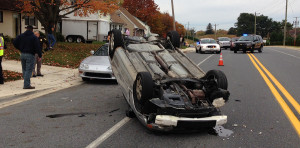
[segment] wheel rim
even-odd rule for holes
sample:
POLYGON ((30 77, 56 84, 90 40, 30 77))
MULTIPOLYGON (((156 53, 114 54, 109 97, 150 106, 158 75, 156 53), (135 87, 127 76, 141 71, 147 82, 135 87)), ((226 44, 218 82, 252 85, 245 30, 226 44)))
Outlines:
POLYGON ((82 41, 81 38, 77 38, 77 42, 80 43, 82 41))
POLYGON ((137 80, 136 87, 136 95, 138 100, 141 100, 142 94, 142 88, 141 81, 142 81, 140 76, 137 80))
POLYGON ((68 42, 73 42, 73 40, 70 36, 68 39, 68 42))

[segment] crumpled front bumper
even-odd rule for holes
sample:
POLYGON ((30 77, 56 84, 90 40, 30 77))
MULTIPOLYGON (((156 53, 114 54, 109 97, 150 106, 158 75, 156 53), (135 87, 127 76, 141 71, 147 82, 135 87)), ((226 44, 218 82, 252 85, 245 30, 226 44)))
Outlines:
POLYGON ((195 118, 179 117, 168 115, 157 115, 155 121, 155 123, 150 124, 146 124, 149 129, 161 131, 170 131, 178 129, 199 129, 209 127, 213 127, 222 125, 227 123, 227 117, 226 115, 210 116, 211 117, 195 118))

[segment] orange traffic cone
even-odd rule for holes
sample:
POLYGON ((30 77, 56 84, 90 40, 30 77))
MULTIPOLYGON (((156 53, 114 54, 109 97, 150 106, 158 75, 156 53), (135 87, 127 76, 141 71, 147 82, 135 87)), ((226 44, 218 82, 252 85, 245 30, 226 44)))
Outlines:
POLYGON ((222 53, 220 53, 219 65, 217 66, 224 66, 223 62, 222 53))

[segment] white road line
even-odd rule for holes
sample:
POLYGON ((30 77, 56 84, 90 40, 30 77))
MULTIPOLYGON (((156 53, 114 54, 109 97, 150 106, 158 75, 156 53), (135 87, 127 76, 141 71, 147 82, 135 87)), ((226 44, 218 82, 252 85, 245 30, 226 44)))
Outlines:
POLYGON ((298 57, 294 55, 290 54, 280 51, 273 49, 269 49, 283 54, 290 56, 300 59, 300 57, 298 57))
POLYGON ((198 64, 196 65, 198 66, 205 62, 207 60, 211 57, 213 56, 213 54, 211 55, 202 61, 198 64))
POLYGON ((123 119, 107 131, 94 141, 85 148, 95 148, 99 146, 101 144, 108 138, 113 134, 124 125, 129 121, 130 121, 131 118, 126 117, 123 119))

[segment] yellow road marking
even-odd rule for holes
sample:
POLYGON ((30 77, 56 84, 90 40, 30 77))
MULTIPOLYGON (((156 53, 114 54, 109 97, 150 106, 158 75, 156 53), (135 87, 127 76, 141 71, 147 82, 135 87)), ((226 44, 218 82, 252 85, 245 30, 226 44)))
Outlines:
POLYGON ((255 67, 261 75, 264 80, 273 94, 276 99, 280 105, 281 107, 284 111, 286 115, 294 127, 297 133, 300 138, 300 123, 298 119, 281 96, 274 86, 261 69, 256 63, 253 58, 252 58, 250 54, 248 54, 249 57, 255 67))
POLYGON ((299 114, 300 114, 300 105, 298 103, 291 95, 281 84, 266 68, 261 63, 253 54, 250 54, 260 66, 264 71, 270 78, 275 84, 284 95, 287 99, 292 105, 299 114))

